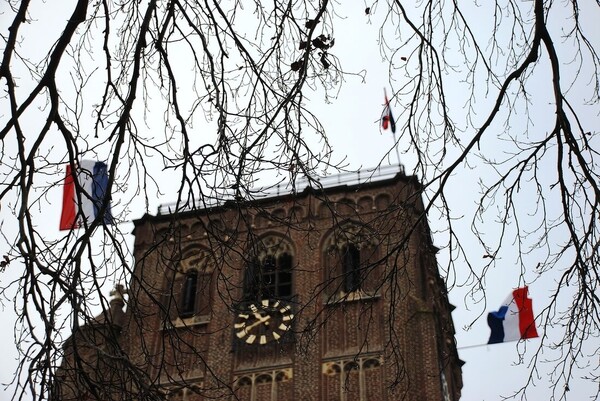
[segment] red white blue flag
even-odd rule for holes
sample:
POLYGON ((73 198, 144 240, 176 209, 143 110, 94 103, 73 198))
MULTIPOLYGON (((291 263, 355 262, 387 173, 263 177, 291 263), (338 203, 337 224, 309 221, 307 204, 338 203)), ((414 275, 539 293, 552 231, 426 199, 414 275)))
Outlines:
POLYGON ((491 330, 491 334, 489 339, 488 344, 516 341, 523 339, 538 337, 535 324, 532 305, 532 301, 528 296, 528 287, 522 287, 513 291, 504 302, 498 311, 488 313, 488 324, 491 330))
MULTIPOLYGON (((106 196, 108 180, 107 165, 103 162, 88 160, 82 160, 74 170, 72 165, 67 165, 66 170, 66 177, 64 182, 62 211, 59 230, 69 230, 83 226, 84 222, 90 223, 99 215, 106 196), (81 193, 77 197, 76 186, 76 181, 81 189, 81 193)), ((108 204, 103 217, 104 224, 112 224, 113 221, 110 208, 110 204, 108 204)))
POLYGON ((385 104, 382 119, 382 127, 385 131, 389 128, 390 128, 393 134, 395 134, 396 130, 396 126, 395 122, 389 102, 387 95, 384 90, 384 92, 385 104))

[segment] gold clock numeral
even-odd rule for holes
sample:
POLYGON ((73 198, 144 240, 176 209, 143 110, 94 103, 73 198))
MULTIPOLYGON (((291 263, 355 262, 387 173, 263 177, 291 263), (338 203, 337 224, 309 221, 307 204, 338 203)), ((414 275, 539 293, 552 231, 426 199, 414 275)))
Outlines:
POLYGON ((251 334, 247 337, 246 342, 246 343, 251 344, 253 344, 256 339, 256 335, 252 334, 251 334))
POLYGON ((238 317, 242 319, 246 320, 250 317, 249 316, 248 314, 244 314, 240 313, 239 315, 238 313, 238 317))
POLYGON ((242 331, 236 332, 236 336, 241 339, 242 338, 246 335, 246 332, 244 330, 240 330, 242 331))
POLYGON ((268 307, 269 305, 269 300, 265 299, 264 298, 261 302, 263 306, 264 307, 268 307))
POLYGON ((243 328, 247 325, 246 324, 245 322, 239 322, 241 323, 236 323, 234 324, 234 328, 237 329, 243 328))
POLYGON ((260 338, 259 343, 262 344, 266 344, 267 342, 267 340, 266 335, 261 335, 260 338))
POLYGON ((283 323, 281 323, 278 327, 279 329, 283 331, 287 331, 289 328, 289 326, 283 323))
POLYGON ((273 334, 273 338, 276 340, 279 340, 281 337, 278 333, 274 331, 272 334, 273 334))
POLYGON ((290 314, 288 315, 284 315, 282 318, 283 321, 289 321, 293 319, 294 315, 290 314))

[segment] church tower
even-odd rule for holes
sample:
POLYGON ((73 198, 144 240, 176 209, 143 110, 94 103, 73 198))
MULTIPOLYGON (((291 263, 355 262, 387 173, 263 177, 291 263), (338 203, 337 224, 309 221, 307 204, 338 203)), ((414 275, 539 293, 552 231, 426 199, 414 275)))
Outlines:
POLYGON ((252 401, 310 400, 337 401, 457 401, 462 385, 460 361, 457 355, 451 311, 444 282, 439 275, 418 181, 396 171, 365 180, 354 174, 297 183, 293 192, 276 191, 248 201, 237 197, 174 214, 165 208, 156 216, 147 215, 135 222, 135 266, 128 289, 125 315, 120 317, 119 343, 130 364, 141 369, 150 388, 160 389, 166 399, 194 401, 218 399, 252 401))

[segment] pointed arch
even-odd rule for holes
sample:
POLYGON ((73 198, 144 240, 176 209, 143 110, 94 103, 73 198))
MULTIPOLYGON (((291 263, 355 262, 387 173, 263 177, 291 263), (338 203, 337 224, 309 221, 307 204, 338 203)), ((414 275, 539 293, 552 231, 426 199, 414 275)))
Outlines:
POLYGON ((293 284, 294 250, 292 243, 288 238, 277 234, 271 233, 258 238, 252 245, 252 249, 248 252, 248 256, 244 273, 243 295, 243 299, 247 301, 270 298, 271 299, 290 299, 293 295, 293 284))
POLYGON ((174 267, 174 276, 165 278, 165 288, 162 303, 168 315, 170 325, 177 326, 209 322, 210 318, 213 289, 213 280, 216 263, 213 253, 208 249, 198 245, 191 245, 181 250, 174 267))
POLYGON ((374 269, 379 258, 379 238, 376 232, 366 225, 351 220, 347 220, 331 230, 326 234, 322 247, 324 279, 326 286, 326 296, 330 299, 338 299, 352 293, 363 293, 368 294, 374 292, 377 288, 372 277, 374 269))

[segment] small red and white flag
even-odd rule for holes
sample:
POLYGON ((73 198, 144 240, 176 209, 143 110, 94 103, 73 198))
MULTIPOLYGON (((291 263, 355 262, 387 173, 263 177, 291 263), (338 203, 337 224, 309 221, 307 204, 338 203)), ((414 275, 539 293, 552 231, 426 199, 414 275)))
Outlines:
POLYGON ((515 290, 508 296, 498 311, 490 312, 487 319, 491 332, 488 344, 516 341, 523 339, 538 337, 533 314, 532 301, 528 296, 528 287, 523 287, 515 290))
MULTIPOLYGON (((106 196, 108 180, 107 165, 103 162, 91 160, 82 160, 74 170, 72 164, 66 165, 66 175, 64 183, 62 209, 59 230, 69 230, 83 226, 84 222, 90 223, 99 215, 106 196), (78 199, 76 191, 75 179, 82 191, 78 199)), ((113 220, 109 203, 103 215, 103 222, 106 224, 112 224, 113 220)))
POLYGON ((396 126, 394 118, 389 103, 386 93, 384 89, 384 93, 385 103, 384 110, 382 118, 382 128, 386 131, 389 127, 390 128, 393 134, 395 134, 396 130, 396 126))

